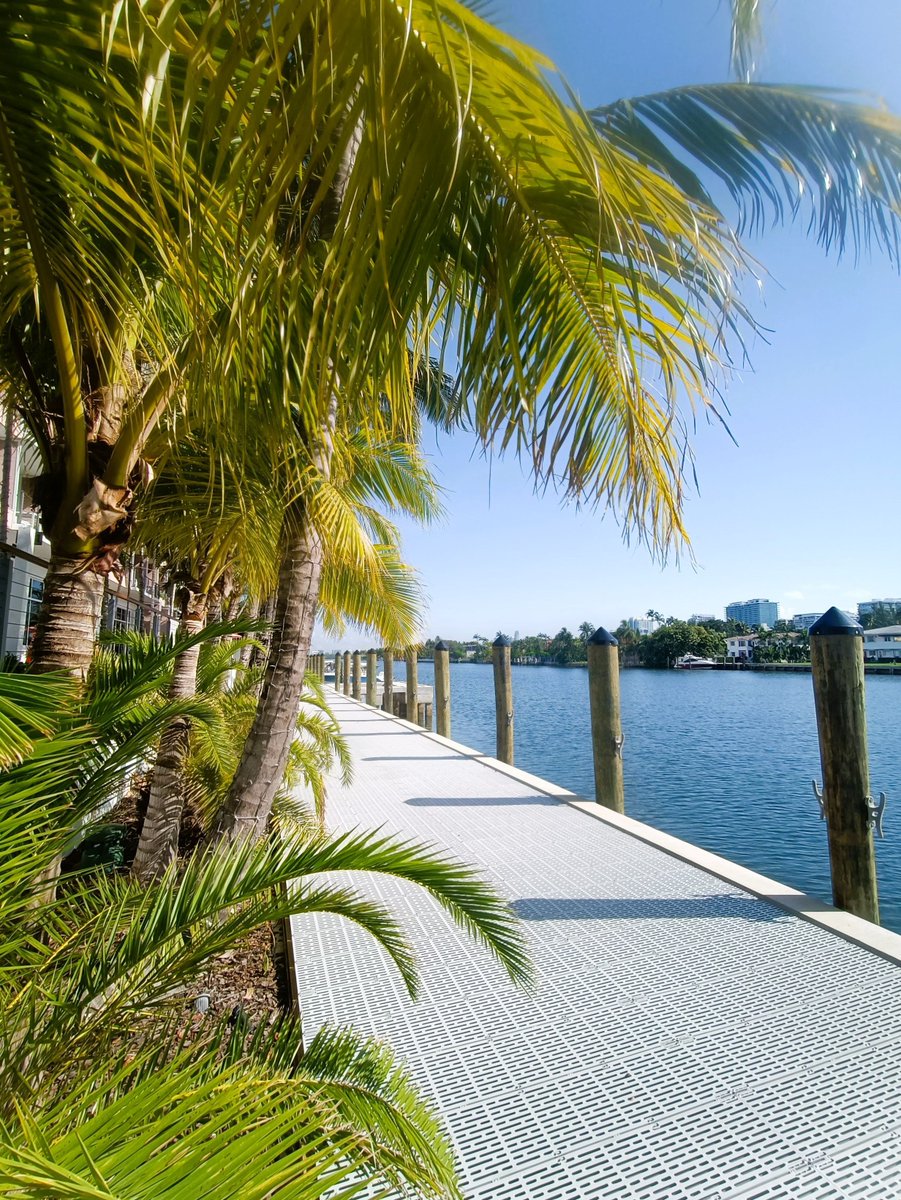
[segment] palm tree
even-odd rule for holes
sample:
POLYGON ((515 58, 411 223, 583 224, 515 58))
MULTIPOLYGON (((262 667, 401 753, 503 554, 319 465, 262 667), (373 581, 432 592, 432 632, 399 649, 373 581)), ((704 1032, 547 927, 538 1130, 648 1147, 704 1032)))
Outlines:
MULTIPOLYGON (((217 0, 205 7, 64 0, 42 24, 3 17, 4 61, 0 83, 0 192, 9 280, 0 308, 14 333, 9 377, 56 464, 65 459, 64 501, 45 510, 63 560, 52 571, 48 612, 103 566, 121 539, 146 437, 188 372, 190 403, 214 416, 255 388, 273 428, 298 429, 321 478, 331 471, 336 424, 369 424, 377 437, 413 421, 410 360, 423 361, 434 335, 460 351, 455 411, 488 447, 522 453, 540 481, 559 483, 565 496, 616 508, 626 529, 663 547, 680 541, 685 400, 710 404, 726 338, 748 321, 737 287, 746 262, 726 219, 652 127, 661 100, 587 114, 563 98, 543 59, 453 0, 358 6, 347 0, 306 0, 297 6, 217 0), (85 397, 97 394, 105 433, 90 470, 85 397), (32 384, 42 354, 54 364, 55 407, 32 384), (126 349, 138 340, 155 379, 140 389, 126 349), (27 317, 36 283, 51 339, 27 317), (105 351, 100 374, 78 369, 93 344, 105 351), (126 389, 122 423, 108 417, 126 389), (40 344, 31 354, 21 327, 40 344)), ((779 208, 780 189, 804 182, 826 240, 890 241, 898 206, 901 139, 895 119, 839 105, 819 93, 734 86, 729 101, 703 99, 703 139, 690 129, 673 135, 754 204, 779 208)), ((278 590, 298 687, 319 586, 324 547, 303 505, 296 505, 278 590)), ((249 815, 264 812, 290 740, 290 722, 257 754, 258 778, 239 783, 249 815)), ((73 658, 57 637, 53 661, 72 667, 73 658)), ((72 629, 84 642, 89 624, 72 612, 72 629)), ((39 659, 52 660, 44 634, 39 659)))
MULTIPOLYGON (((397 551, 398 535, 387 514, 399 512, 422 522, 430 520, 439 512, 437 490, 415 447, 406 443, 376 444, 356 430, 335 429, 335 457, 328 479, 319 477, 304 456, 302 441, 276 448, 257 436, 251 453, 246 444, 240 476, 229 469, 227 429, 209 430, 203 443, 180 443, 171 449, 163 469, 139 508, 138 545, 155 557, 182 563, 186 617, 178 636, 187 639, 172 676, 172 698, 194 694, 199 643, 191 634, 204 623, 207 597, 227 574, 244 593, 264 595, 273 589, 282 540, 286 498, 301 497, 325 549, 318 611, 327 628, 340 634, 346 617, 398 644, 410 639, 418 604, 418 585, 397 551)), ((180 718, 164 730, 134 869, 141 879, 163 871, 174 854, 183 805, 181 773, 188 746, 188 721, 180 718)), ((301 687, 293 677, 279 678, 283 666, 277 653, 270 662, 279 687, 268 677, 257 724, 270 718, 278 731, 287 723, 293 740, 301 687)), ((284 647, 287 631, 275 613, 278 646, 284 647)), ((228 805, 219 811, 216 827, 229 822, 228 805)))
POLYGON ((495 957, 515 981, 528 982, 530 970, 522 937, 510 911, 475 872, 427 848, 359 831, 331 839, 309 828, 188 860, 146 887, 105 871, 68 878, 53 898, 34 883, 68 843, 73 818, 89 822, 98 802, 160 727, 143 705, 159 679, 160 659, 173 651, 146 648, 146 660, 125 685, 115 655, 105 658, 88 699, 71 678, 0 673, 0 881, 0 923, 6 932, 0 956, 0 1184, 13 1195, 63 1194, 135 1194, 161 1190, 185 1198, 282 1195, 304 1199, 359 1194, 360 1177, 384 1188, 414 1189, 425 1195, 456 1195, 452 1157, 443 1131, 387 1048, 346 1032, 326 1031, 306 1046, 298 1025, 288 1019, 244 1033, 211 1019, 187 1034, 179 1012, 198 972, 256 925, 295 912, 334 912, 361 925, 379 941, 413 993, 418 985, 414 952, 390 912, 329 872, 374 871, 419 883, 495 957), (304 886, 289 891, 283 884, 300 879, 304 886))
MULTIPOLYGON (((417 172, 428 151, 416 140, 424 126, 455 172, 442 177, 439 166, 418 177, 423 207, 420 251, 429 264, 429 302, 456 339, 461 367, 453 415, 467 423, 487 446, 524 454, 539 480, 559 482, 565 495, 615 507, 628 528, 663 548, 684 536, 681 509, 684 433, 677 407, 687 397, 710 405, 727 332, 738 336, 750 319, 739 300, 738 283, 746 262, 729 223, 689 169, 682 169, 662 138, 636 135, 625 104, 587 116, 563 102, 542 75, 538 56, 497 33, 458 4, 414 5, 410 39, 405 14, 375 5, 379 27, 366 27, 355 14, 352 29, 335 24, 334 37, 353 58, 338 90, 349 115, 336 136, 341 145, 341 189, 329 194, 338 219, 329 221, 323 249, 350 268, 350 237, 373 278, 392 235, 400 237, 405 208, 404 169, 414 146, 417 172), (398 82, 399 96, 386 105, 397 119, 388 130, 365 116, 385 109, 386 78, 398 82), (381 225, 368 253, 360 239, 359 216, 368 211, 381 225), (405 107, 427 82, 432 94, 413 110, 405 107), (364 64, 379 61, 378 85, 364 64), (379 174, 389 161, 395 164, 390 179, 379 174), (516 114, 529 112, 527 133, 516 114), (454 98, 447 110, 436 96, 454 98), (658 392, 644 381, 660 378, 658 392)), ((782 212, 777 190, 803 181, 814 204, 829 212, 821 227, 824 242, 860 237, 886 245, 899 193, 900 128, 897 120, 836 104, 820 93, 736 87, 731 100, 706 103, 704 135, 671 134, 751 202, 782 212), (754 116, 782 112, 772 128, 754 129, 754 116), (872 168, 868 176, 855 174, 862 155, 872 168), (819 132, 834 125, 838 133, 825 141, 819 132), (824 169, 834 153, 839 170, 824 169)), ((236 781, 235 809, 250 822, 266 811, 266 794, 278 777, 279 747, 271 740, 247 752, 256 770, 236 781)), ((279 588, 297 606, 297 629, 314 603, 317 546, 303 544, 309 532, 302 524, 279 588)), ((338 368, 333 358, 329 402, 335 411, 355 411, 354 362, 338 368)), ((359 317, 370 347, 385 318, 368 308, 359 317)), ((428 323, 417 309, 405 326, 414 347, 428 323)), ((381 267, 386 298, 395 279, 394 261, 381 267)), ((746 4, 736 11, 752 33, 754 16, 746 4)), ((329 437, 312 436, 327 464, 329 437)), ((337 20, 338 5, 326 5, 323 20, 337 20)), ((388 395, 402 407, 408 398, 397 389, 388 395)), ((304 637, 296 637, 294 650, 302 662, 304 637)), ((411 252, 406 231, 397 252, 411 252)))

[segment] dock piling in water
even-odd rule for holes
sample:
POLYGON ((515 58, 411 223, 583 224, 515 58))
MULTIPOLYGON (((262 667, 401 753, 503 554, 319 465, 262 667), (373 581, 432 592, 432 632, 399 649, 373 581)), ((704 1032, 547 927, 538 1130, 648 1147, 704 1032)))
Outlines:
POLYGON ((500 634, 492 646, 496 712, 496 756, 498 760, 513 766, 514 756, 514 716, 511 661, 511 647, 510 640, 500 634))
POLYGON ((334 689, 340 693, 342 684, 342 657, 340 653, 336 651, 334 661, 334 689))
POLYGON ((361 683, 361 651, 355 650, 352 656, 353 678, 353 686, 352 693, 354 699, 360 701, 362 692, 361 683))
POLYGON ((870 790, 865 705, 865 688, 862 628, 833 606, 810 629, 811 664, 823 781, 823 798, 828 835, 834 905, 878 925, 879 914, 875 856, 870 806, 870 790))
POLYGON ((418 691, 418 665, 417 652, 414 647, 408 647, 405 652, 405 667, 406 675, 405 686, 406 720, 421 724, 419 720, 418 691))
POLYGON ((366 704, 376 708, 378 703, 377 692, 377 653, 375 649, 370 649, 367 654, 366 704))
POLYGON ((622 756, 623 740, 620 711, 619 665, 618 642, 607 630, 598 628, 587 643, 589 691, 596 798, 598 803, 619 813, 625 813, 622 756))
POLYGON ((382 708, 387 712, 392 715, 394 714, 393 692, 394 688, 393 667, 393 649, 389 648, 383 648, 383 655, 384 689, 382 708))
POLYGON ((343 691, 345 695, 350 695, 351 689, 351 655, 350 651, 345 651, 343 655, 343 691))
POLYGON ((434 682, 435 692, 434 699, 436 731, 439 735, 447 738, 451 738, 450 687, 449 658, 449 647, 440 639, 435 645, 434 652, 434 682))

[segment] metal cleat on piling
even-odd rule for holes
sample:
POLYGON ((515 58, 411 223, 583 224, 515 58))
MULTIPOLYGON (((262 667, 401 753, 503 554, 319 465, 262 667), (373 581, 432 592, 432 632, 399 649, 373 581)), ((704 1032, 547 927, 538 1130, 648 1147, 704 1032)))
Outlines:
POLYGON ((818 802, 820 811, 820 819, 824 821, 826 817, 825 808, 824 795, 822 789, 815 780, 811 781, 814 794, 818 802))
POLYGON ((887 802, 887 794, 884 792, 880 792, 880 800, 878 804, 874 803, 871 798, 867 797, 867 806, 869 814, 868 824, 868 828, 874 830, 880 839, 884 839, 883 820, 885 810, 887 802))

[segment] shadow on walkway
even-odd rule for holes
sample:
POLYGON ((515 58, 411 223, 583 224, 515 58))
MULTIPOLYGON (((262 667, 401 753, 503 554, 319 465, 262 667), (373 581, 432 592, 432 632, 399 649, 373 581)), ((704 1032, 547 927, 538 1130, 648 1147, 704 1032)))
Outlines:
POLYGON ((756 922, 772 922, 791 918, 789 914, 774 905, 753 897, 712 895, 695 897, 616 898, 593 899, 589 898, 523 898, 512 902, 511 906, 520 918, 527 921, 564 920, 614 920, 703 918, 708 919, 731 918, 756 922))
POLYGON ((405 804, 416 807, 475 807, 498 806, 538 805, 559 807, 564 802, 554 797, 536 794, 527 796, 509 797, 503 796, 489 797, 470 796, 462 797, 411 797, 404 801, 405 804))

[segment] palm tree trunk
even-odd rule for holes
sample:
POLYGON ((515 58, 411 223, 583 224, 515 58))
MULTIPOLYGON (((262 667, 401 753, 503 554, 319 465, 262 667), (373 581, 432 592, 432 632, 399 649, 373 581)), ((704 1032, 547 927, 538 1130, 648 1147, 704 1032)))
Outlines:
POLYGON ((213 832, 213 840, 232 839, 240 832, 255 836, 264 833, 275 796, 282 781, 296 727, 296 720, 317 607, 323 555, 322 539, 302 512, 296 510, 288 513, 289 530, 280 569, 272 638, 258 709, 230 792, 213 832))
MULTIPOLYGON (((189 741, 190 721, 185 717, 176 717, 163 731, 152 777, 147 810, 132 868, 133 874, 146 883, 164 872, 176 855, 184 804, 183 769, 189 741)), ((169 698, 175 700, 193 697, 196 691, 197 671, 200 647, 196 644, 180 652, 174 662, 169 698)), ((187 638, 203 629, 206 621, 207 596, 189 592, 185 601, 178 631, 180 637, 187 638)))
MULTIPOLYGON (((251 664, 251 654, 255 647, 248 643, 245 644, 239 653, 238 663, 243 668, 248 668, 251 664)), ((261 601, 257 599, 251 602, 246 615, 252 620, 256 621, 261 615, 261 601)), ((259 637, 259 633, 255 636, 259 637)))
POLYGON ((31 652, 31 667, 35 672, 64 671, 83 679, 90 665, 100 624, 105 577, 89 567, 85 568, 85 559, 53 555, 44 582, 43 599, 31 652))
POLYGON ((273 593, 267 597, 265 601, 261 603, 257 614, 265 624, 263 631, 257 636, 263 647, 255 646, 251 649, 248 660, 248 664, 252 669, 262 666, 268 657, 268 652, 271 645, 271 632, 275 617, 275 609, 276 597, 273 593))

